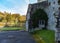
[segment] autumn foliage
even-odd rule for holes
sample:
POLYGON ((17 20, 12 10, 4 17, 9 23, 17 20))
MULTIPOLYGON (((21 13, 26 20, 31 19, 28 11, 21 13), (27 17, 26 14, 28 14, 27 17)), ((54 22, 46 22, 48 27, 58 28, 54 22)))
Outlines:
POLYGON ((0 26, 21 26, 21 23, 25 23, 26 19, 26 16, 24 15, 21 16, 20 14, 13 14, 6 12, 2 13, 1 11, 0 13, 0 24, 1 22, 0 26))

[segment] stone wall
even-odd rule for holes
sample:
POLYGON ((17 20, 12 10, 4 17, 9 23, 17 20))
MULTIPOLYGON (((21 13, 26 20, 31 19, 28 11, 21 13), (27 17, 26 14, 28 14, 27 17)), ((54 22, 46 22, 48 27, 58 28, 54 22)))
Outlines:
POLYGON ((30 20, 32 16, 33 13, 38 9, 45 9, 48 5, 47 1, 44 1, 44 2, 32 4, 29 4, 27 13, 26 17, 27 15, 26 20, 26 29, 28 30, 32 28, 31 24, 31 20, 30 20))
POLYGON ((58 6, 58 0, 47 0, 49 1, 44 1, 40 3, 29 4, 27 15, 27 20, 26 21, 27 25, 26 23, 27 27, 26 25, 28 31, 29 27, 28 29, 29 25, 29 21, 33 13, 36 9, 41 9, 39 8, 44 9, 48 16, 49 20, 48 19, 48 24, 47 28, 50 30, 54 30, 55 32, 55 39, 56 41, 60 41, 60 27, 59 29, 56 27, 57 23, 57 18, 55 17, 58 17, 53 14, 58 14, 59 10, 58 9, 60 6, 59 4, 58 6), (59 30, 59 31, 58 32, 58 30, 59 30))

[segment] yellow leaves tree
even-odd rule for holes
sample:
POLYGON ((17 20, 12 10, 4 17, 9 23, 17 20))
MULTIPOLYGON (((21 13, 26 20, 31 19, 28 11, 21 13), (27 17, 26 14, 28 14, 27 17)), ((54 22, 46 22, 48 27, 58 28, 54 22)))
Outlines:
POLYGON ((25 23, 26 19, 26 16, 24 15, 20 16, 20 14, 15 14, 17 13, 13 14, 7 12, 3 12, 5 13, 0 12, 0 19, 1 23, 3 20, 5 24, 5 26, 20 26, 21 23, 25 23))
POLYGON ((16 27, 18 24, 20 24, 20 19, 19 21, 20 17, 20 14, 12 14, 12 19, 14 22, 16 27))
POLYGON ((6 25, 4 26, 8 26, 8 22, 12 21, 11 20, 11 13, 4 12, 6 13, 3 13, 7 16, 5 17, 6 21, 6 25))
POLYGON ((20 17, 20 26, 24 26, 25 25, 26 17, 27 16, 23 15, 21 16, 20 17))
POLYGON ((4 15, 1 11, 0 14, 0 21, 1 23, 4 18, 4 15))

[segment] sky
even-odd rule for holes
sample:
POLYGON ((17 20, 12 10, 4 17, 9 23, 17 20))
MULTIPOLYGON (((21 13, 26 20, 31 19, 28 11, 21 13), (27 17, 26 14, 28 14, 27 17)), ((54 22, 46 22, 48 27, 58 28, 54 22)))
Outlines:
POLYGON ((0 11, 3 12, 5 11, 11 13, 19 13, 21 15, 26 15, 27 10, 28 8, 28 4, 31 3, 36 3, 38 1, 36 0, 0 0, 0 11))

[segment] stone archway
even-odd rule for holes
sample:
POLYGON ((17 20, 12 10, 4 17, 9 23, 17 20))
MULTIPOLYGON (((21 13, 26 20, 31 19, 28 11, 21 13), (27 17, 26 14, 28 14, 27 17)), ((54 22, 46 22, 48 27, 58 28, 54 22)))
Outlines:
POLYGON ((39 23, 40 24, 42 20, 42 24, 40 25, 44 25, 43 29, 44 28, 46 28, 48 24, 48 17, 46 13, 43 9, 37 9, 33 14, 32 13, 29 21, 29 25, 30 29, 34 28, 32 29, 39 27, 39 23), (40 21, 40 23, 38 22, 40 21))
POLYGON ((32 20, 31 19, 33 15, 36 11, 36 10, 40 9, 44 9, 45 11, 45 9, 48 5, 48 3, 46 2, 43 2, 39 3, 29 4, 26 17, 26 31, 30 31, 31 30, 33 26, 32 25, 32 20))

